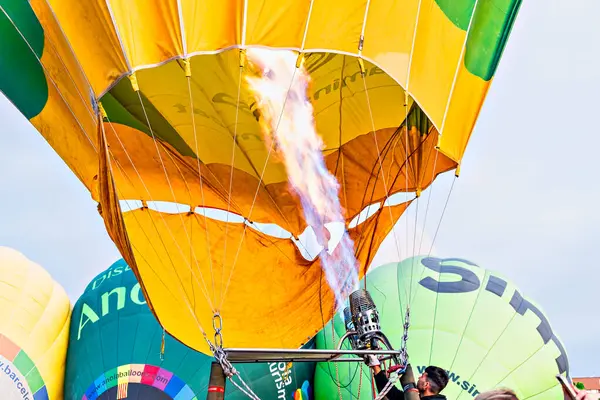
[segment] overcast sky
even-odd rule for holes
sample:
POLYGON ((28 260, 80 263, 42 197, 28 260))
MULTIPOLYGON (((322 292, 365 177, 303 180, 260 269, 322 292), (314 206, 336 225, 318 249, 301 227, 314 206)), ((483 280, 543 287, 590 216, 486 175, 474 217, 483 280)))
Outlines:
MULTIPOLYGON (((456 182, 435 245, 435 255, 467 258, 486 268, 498 271, 515 283, 525 295, 541 306, 568 351, 573 376, 600 376, 600 320, 599 316, 600 266, 596 264, 600 235, 600 194, 599 163, 593 161, 600 148, 600 136, 594 121, 600 113, 600 24, 600 0, 529 0, 524 3, 464 159, 461 176, 456 182)), ((4 97, 0 97, 0 244, 15 248, 42 265, 65 287, 74 302, 92 278, 120 257, 105 231, 90 195, 43 139, 4 97)), ((450 175, 434 185, 426 232, 429 237, 433 236, 452 180, 450 175)), ((394 260, 396 252, 389 244, 378 257, 379 261, 394 260)), ((425 211, 426 191, 420 205, 420 216, 425 211)))

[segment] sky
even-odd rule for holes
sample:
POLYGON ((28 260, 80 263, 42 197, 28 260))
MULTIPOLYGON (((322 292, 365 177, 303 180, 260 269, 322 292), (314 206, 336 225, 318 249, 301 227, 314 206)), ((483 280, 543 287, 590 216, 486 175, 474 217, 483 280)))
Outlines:
MULTIPOLYGON (((596 262, 600 233, 600 181, 595 157, 600 145, 600 137, 593 121, 598 113, 600 86, 600 27, 597 23, 600 7, 598 0, 530 0, 524 2, 464 158, 460 177, 456 179, 437 237, 435 233, 454 175, 447 175, 435 183, 425 228, 424 252, 435 236, 433 256, 466 258, 487 269, 497 271, 510 280, 528 297, 539 304, 568 351, 572 376, 600 376, 600 322, 598 304, 600 269, 596 262)), ((4 97, 0 96, 0 245, 13 247, 46 268, 65 289, 74 303, 92 278, 121 257, 108 236, 89 193, 29 123, 4 97)), ((376 263, 396 260, 397 254, 390 235, 377 257, 376 263)), ((423 216, 428 194, 425 190, 420 201, 419 218, 423 216)), ((414 220, 414 208, 407 213, 407 221, 414 220)), ((401 220, 398 233, 403 231, 401 220)))

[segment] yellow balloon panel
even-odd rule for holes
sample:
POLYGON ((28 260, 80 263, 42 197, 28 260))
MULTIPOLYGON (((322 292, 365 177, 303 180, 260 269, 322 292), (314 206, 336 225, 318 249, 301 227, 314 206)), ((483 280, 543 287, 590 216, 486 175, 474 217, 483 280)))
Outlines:
MULTIPOLYGON (((120 198, 170 202, 229 210, 254 221, 275 223, 298 236, 305 228, 301 205, 288 185, 285 167, 268 133, 261 130, 261 116, 244 78, 249 72, 250 65, 240 69, 240 51, 232 50, 216 54, 192 57, 190 67, 178 59, 156 68, 138 71, 134 82, 140 91, 135 92, 131 82, 123 79, 101 101, 107 113, 105 131, 111 154, 114 158, 117 193, 120 198)), ((421 110, 410 100, 405 104, 404 90, 388 75, 372 63, 364 63, 364 77, 356 57, 331 53, 312 53, 305 56, 304 66, 310 77, 308 96, 313 107, 316 127, 324 143, 325 162, 340 184, 347 218, 351 219, 365 207, 399 190, 413 191, 427 187, 438 174, 453 168, 456 164, 444 156, 438 156, 435 146, 438 136, 421 110)))
POLYGON ((67 347, 70 316, 70 302, 65 292, 50 276, 46 271, 15 250, 5 247, 0 247, 0 373, 0 391, 7 399, 13 396, 24 395, 23 391, 37 398, 62 399, 65 362, 67 347))
POLYGON ((313 0, 306 38, 305 49, 314 50, 335 49, 336 51, 343 52, 350 54, 357 54, 359 49, 359 44, 367 9, 368 0, 313 0))
POLYGON ((148 65, 159 63, 176 56, 183 54, 181 26, 179 22, 178 0, 109 0, 107 3, 112 14, 113 20, 127 59, 132 67, 148 65))
POLYGON ((207 1, 187 0, 180 0, 181 10, 183 17, 187 51, 188 54, 204 52, 212 52, 232 46, 241 43, 243 14, 244 8, 244 0, 211 0, 207 1))
POLYGON ((455 88, 449 101, 448 108, 443 127, 443 134, 440 138, 440 151, 449 158, 458 160, 462 159, 465 150, 476 122, 481 104, 476 103, 476 99, 480 99, 484 98, 490 86, 491 82, 482 80, 471 74, 463 67, 461 67, 457 77, 455 88))
POLYGON ((440 130, 442 124, 448 99, 457 69, 462 48, 467 36, 465 32, 454 25, 446 16, 440 8, 435 0, 425 0, 421 2, 409 77, 408 89, 423 108, 435 126, 440 130))
POLYGON ((284 2, 279 0, 248 0, 246 34, 245 45, 256 45, 276 47, 301 48, 311 4, 311 0, 289 0, 284 2))
MULTIPOLYGON (((210 354, 202 332, 211 333, 214 310, 218 310, 226 323, 223 333, 228 347, 275 347, 292 348, 301 346, 322 327, 322 319, 316 317, 323 311, 325 321, 331 317, 334 298, 322 273, 319 259, 309 261, 302 258, 292 240, 269 237, 254 228, 246 228, 241 224, 230 224, 193 214, 165 214, 146 208, 123 213, 125 225, 139 274, 145 291, 150 294, 148 304, 167 331, 187 345, 197 350, 210 354), (266 329, 270 321, 277 324, 277 329, 266 329)), ((391 207, 392 220, 387 208, 383 208, 364 222, 348 231, 354 242, 362 276, 384 238, 410 202, 391 207)))
POLYGON ((46 3, 50 5, 60 26, 72 48, 77 60, 80 64, 90 84, 94 94, 98 97, 110 85, 127 71, 127 64, 121 46, 119 38, 114 28, 107 2, 106 0, 67 1, 61 0, 32 0, 31 4, 35 7, 46 3))
POLYGON ((397 80, 402 87, 406 87, 411 51, 415 34, 415 28, 420 0, 401 0, 392 2, 371 1, 365 29, 365 39, 363 55, 374 62, 397 80), (393 19, 393 24, 385 23, 393 19))

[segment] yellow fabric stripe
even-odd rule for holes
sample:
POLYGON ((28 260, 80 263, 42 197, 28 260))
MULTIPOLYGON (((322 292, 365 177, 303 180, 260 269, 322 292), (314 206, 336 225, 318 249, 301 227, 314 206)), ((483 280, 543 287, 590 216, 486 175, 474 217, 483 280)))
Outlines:
POLYGON ((434 0, 422 0, 409 79, 409 91, 440 130, 448 98, 465 38, 467 34, 451 23, 434 0))
MULTIPOLYGON (((52 29, 53 25, 46 20, 45 29, 47 44, 41 58, 42 65, 44 66, 48 85, 48 100, 40 114, 29 121, 33 124, 79 179, 90 191, 95 192, 94 177, 97 173, 97 156, 94 148, 95 142, 96 121, 90 103, 89 92, 85 89, 87 85, 78 70, 66 44, 57 31, 52 29), (64 69, 65 63, 70 70, 64 69)), ((36 10, 41 15, 45 15, 41 4, 36 10)))
POLYGON ((367 2, 366 0, 315 0, 313 6, 312 14, 310 20, 306 40, 305 49, 335 49, 339 51, 357 54, 360 36, 361 34, 367 2))
POLYGON ((183 15, 188 53, 204 51, 213 51, 237 44, 241 43, 241 28, 243 17, 244 0, 222 0, 212 1, 180 0, 183 15))
POLYGON ((487 82, 467 71, 462 63, 461 64, 454 91, 453 92, 440 141, 440 151, 450 158, 459 162, 462 158, 466 148, 481 108, 484 99, 491 84, 491 80, 487 82))
POLYGON ((128 69, 106 5, 106 0, 33 0, 31 5, 48 2, 52 8, 88 79, 96 95, 100 94, 117 78, 123 75, 128 69))
POLYGON ((385 71, 398 80, 402 86, 406 87, 409 59, 412 46, 419 0, 400 0, 392 2, 371 1, 365 32, 365 39, 363 55, 380 65, 385 71))
POLYGON ((251 45, 255 44, 263 46, 284 47, 291 47, 300 48, 302 43, 303 38, 310 5, 310 0, 289 0, 285 1, 277 0, 248 0, 248 5, 246 35, 246 45, 251 45))
POLYGON ((115 20, 127 57, 132 68, 159 63, 175 56, 183 54, 182 35, 180 28, 179 15, 177 0, 107 0, 110 4, 115 20))

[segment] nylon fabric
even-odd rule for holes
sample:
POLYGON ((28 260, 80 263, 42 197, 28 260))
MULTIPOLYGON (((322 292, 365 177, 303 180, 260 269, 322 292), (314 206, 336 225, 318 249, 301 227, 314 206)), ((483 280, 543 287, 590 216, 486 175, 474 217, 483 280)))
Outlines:
POLYGON ((107 0, 113 15, 115 26, 120 38, 126 58, 133 67, 160 63, 183 53, 182 34, 180 27, 177 0, 107 0))
MULTIPOLYGON (((554 377, 561 372, 557 360, 567 356, 558 339, 547 340, 542 332, 556 338, 544 314, 532 301, 519 296, 521 300, 516 302, 515 295, 520 290, 497 273, 464 259, 415 256, 398 263, 385 264, 371 269, 366 279, 366 286, 379 311, 381 328, 394 346, 400 345, 406 308, 410 303, 410 324, 407 347, 410 362, 416 377, 422 374, 427 366, 434 365, 448 370, 450 379, 442 394, 449 399, 466 400, 475 398, 478 393, 498 387, 511 387, 521 399, 563 399, 562 389, 554 377), (527 302, 527 312, 520 313, 523 301, 527 302), (534 306, 539 315, 532 311, 534 306)), ((369 379, 369 368, 365 365, 349 368, 340 368, 338 383, 332 366, 319 362, 315 376, 315 392, 317 400, 337 397, 339 383, 344 394, 357 392, 359 374, 364 374, 363 379, 369 379)), ((332 349, 346 331, 343 320, 337 314, 316 337, 317 349, 332 349)), ((361 391, 360 399, 372 399, 370 390, 361 391)), ((347 341, 343 348, 349 348, 347 341)))
MULTIPOLYGON (((192 59, 192 84, 193 110, 190 105, 188 84, 181 63, 175 61, 158 68, 140 71, 136 74, 144 107, 128 81, 124 80, 114 87, 103 102, 108 115, 105 131, 111 151, 123 173, 121 179, 115 174, 118 191, 121 198, 163 201, 222 209, 228 209, 254 221, 276 223, 297 236, 306 228, 299 202, 288 187, 285 169, 275 150, 269 155, 271 140, 261 132, 259 115, 245 84, 237 108, 238 50, 233 50, 214 56, 203 56, 192 59), (160 139, 158 152, 152 137, 160 139), (199 177, 197 156, 200 162, 201 178, 199 177), (236 108, 239 113, 236 129, 236 108), (191 122, 194 112, 195 127, 191 122), (231 163, 234 148, 233 170, 231 163), (232 191, 229 196, 230 178, 232 191)), ((325 161, 340 183, 347 215, 354 216, 371 203, 385 199, 385 185, 389 192, 426 188, 437 174, 451 169, 456 164, 442 156, 437 159, 433 154, 438 135, 422 112, 413 102, 409 117, 410 137, 406 146, 404 121, 407 113, 403 104, 403 90, 376 66, 366 63, 367 83, 381 160, 371 130, 371 117, 358 64, 355 59, 341 55, 312 54, 307 57, 307 67, 315 77, 309 94, 315 105, 315 123, 323 138, 325 161), (381 178, 380 161, 385 177, 381 178)))
MULTIPOLYGON (((116 399, 117 392, 126 393, 131 398, 149 400, 206 398, 209 381, 210 367, 214 357, 194 351, 167 334, 163 335, 163 330, 149 310, 133 272, 124 260, 120 259, 96 276, 88 285, 75 304, 72 313, 65 381, 65 400, 98 399, 116 399)), ((241 375, 262 399, 276 398, 282 391, 288 399, 296 391, 311 387, 315 363, 289 363, 283 369, 280 363, 236 365, 241 375), (278 387, 275 380, 287 371, 284 383, 278 387)), ((228 386, 226 396, 228 400, 248 398, 233 387, 228 386)), ((315 348, 312 341, 304 347, 315 348)))
MULTIPOLYGON (((148 293, 152 293, 150 306, 161 323, 171 334, 187 345, 206 354, 211 354, 200 331, 212 332, 213 305, 223 304, 220 313, 225 325, 222 333, 227 347, 299 347, 320 330, 321 318, 313 318, 323 310, 326 320, 331 317, 334 298, 324 277, 320 279, 321 271, 320 260, 308 261, 301 257, 293 241, 269 237, 248 227, 235 265, 236 251, 244 228, 241 223, 226 227, 226 223, 208 218, 206 228, 202 216, 195 214, 165 214, 145 208, 123 213, 125 226, 131 243, 140 279, 148 293), (223 255, 226 231, 230 249, 223 255), (277 324, 277 329, 266 329, 270 321, 277 324), (208 230, 211 250, 207 249, 206 234, 208 230), (257 303, 247 299, 258 299, 257 303)), ((361 277, 380 244, 409 203, 404 203, 391 207, 393 218, 390 222, 388 208, 382 208, 365 222, 350 230, 350 237, 355 241, 361 277)))
MULTIPOLYGON (((229 0, 206 2, 187 0, 31 0, 0 0, 1 54, 13 54, 0 62, 0 89, 30 121, 99 203, 108 233, 137 275, 144 274, 141 285, 158 318, 167 320, 188 343, 199 339, 190 337, 191 316, 183 316, 181 326, 169 315, 174 305, 180 307, 184 298, 196 299, 202 285, 186 286, 181 298, 168 291, 179 287, 162 287, 148 271, 165 261, 163 255, 146 261, 166 240, 168 257, 180 257, 178 246, 190 257, 190 241, 198 254, 204 254, 200 242, 186 236, 179 216, 148 245, 146 236, 156 229, 148 220, 140 220, 148 231, 137 230, 131 219, 152 214, 149 210, 123 214, 119 200, 159 201, 229 210, 252 221, 276 224, 296 236, 306 229, 297 198, 290 191, 285 170, 276 148, 269 157, 270 139, 260 129, 260 116, 243 80, 238 94, 240 67, 243 79, 255 72, 244 56, 244 47, 262 46, 302 51, 300 59, 310 74, 309 98, 314 109, 316 127, 323 140, 325 163, 341 184, 339 192, 347 223, 365 208, 397 192, 425 190, 440 173, 458 168, 518 10, 521 0, 482 1, 468 0, 402 0, 398 2, 358 0, 290 0, 283 6, 274 0, 229 0)), ((241 275, 233 274, 232 286, 264 279, 264 265, 282 268, 254 292, 240 287, 227 307, 231 320, 241 320, 248 304, 282 282, 303 282, 315 293, 321 267, 316 262, 307 267, 295 246, 285 241, 285 263, 276 247, 264 246, 253 231, 240 256, 241 275)), ((276 300, 269 302, 262 315, 267 320, 284 313, 287 324, 267 342, 298 344, 319 327, 304 322, 284 303, 292 294, 276 291, 276 300)), ((363 226, 372 230, 356 245, 375 250, 396 219, 382 225, 372 221, 363 226)), ((227 269, 231 267, 239 236, 228 238, 227 269)), ((190 216, 183 216, 193 234, 204 225, 190 216)), ((215 233, 216 246, 207 245, 218 256, 222 237, 215 233)), ((361 253, 361 272, 367 268, 366 256, 361 253)), ((307 309, 315 311, 317 302, 312 296, 307 309)), ((214 257, 214 265, 221 266, 223 257, 214 257)), ((260 336, 256 329, 246 343, 260 336)), ((207 313, 208 302, 198 308, 207 313)), ((233 224, 230 232, 241 234, 233 224)), ((206 258, 198 261, 206 269, 206 258)))
POLYGON ((126 59, 121 47, 120 41, 114 27, 106 0, 73 1, 51 0, 31 0, 32 7, 38 4, 47 3, 51 8, 82 69, 89 81, 95 96, 99 96, 106 88, 112 84, 128 70, 126 59))
MULTIPOLYGON (((124 2, 120 0, 83 2, 50 0, 51 5, 97 95, 104 92, 120 77, 126 73, 126 60, 135 68, 154 66, 170 58, 203 52, 217 52, 232 46, 247 45, 300 48, 305 38, 304 49, 359 54, 359 41, 365 19, 367 1, 357 0, 351 2, 315 0, 290 2, 282 9, 275 1, 249 0, 247 11, 242 0, 200 3, 188 0, 161 2, 124 2), (89 42, 96 43, 92 51, 89 42), (183 49, 184 37, 187 49, 183 49)), ((393 4, 373 2, 367 12, 363 56, 376 62, 400 85, 409 85, 411 95, 423 108, 436 127, 440 128, 447 117, 446 107, 457 72, 465 63, 459 61, 464 42, 469 39, 467 54, 472 54, 467 61, 474 73, 468 72, 479 80, 473 88, 467 79, 460 83, 467 88, 462 93, 474 93, 460 99, 468 105, 455 109, 467 123, 448 127, 450 139, 444 141, 442 149, 454 161, 460 161, 486 91, 477 88, 483 82, 489 83, 520 4, 519 0, 505 0, 499 8, 480 5, 474 11, 472 0, 462 0, 453 5, 447 2, 432 0, 423 1, 419 7, 416 0, 407 0, 393 4), (482 40, 467 38, 466 27, 473 11, 479 32, 484 31, 482 40), (460 10, 461 23, 456 23, 455 10, 460 10)))
MULTIPOLYGON (((44 392, 52 400, 63 399, 63 384, 71 309, 70 301, 65 291, 43 268, 15 250, 5 247, 0 247, 0 320, 0 355, 3 359, 5 367, 7 362, 14 372, 21 373, 27 380, 31 397, 36 390, 41 388, 38 396, 44 399, 44 392)), ((5 375, 0 388, 4 395, 11 395, 13 382, 5 375)), ((4 369, 0 372, 4 375, 8 371, 4 369)))

